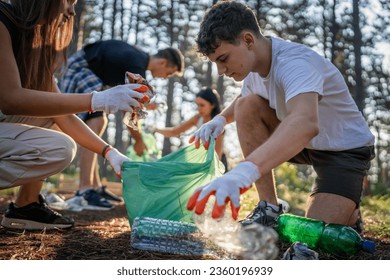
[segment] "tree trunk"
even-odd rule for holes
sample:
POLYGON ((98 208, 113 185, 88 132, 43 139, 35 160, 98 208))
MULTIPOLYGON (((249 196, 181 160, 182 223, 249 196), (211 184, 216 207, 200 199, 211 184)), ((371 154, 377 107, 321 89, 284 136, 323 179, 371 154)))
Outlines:
POLYGON ((209 87, 209 88, 212 87, 212 62, 210 61, 208 61, 207 65, 207 69, 206 73, 205 82, 204 86, 209 87))
POLYGON ((68 54, 70 55, 72 54, 82 47, 83 41, 84 26, 85 0, 81 0, 79 1, 78 1, 75 7, 75 12, 76 14, 74 18, 73 38, 68 48, 68 54))
POLYGON ((107 6, 107 1, 103 1, 102 12, 102 18, 103 20, 101 26, 101 30, 100 39, 104 39, 103 38, 105 32, 104 31, 104 27, 106 18, 105 17, 105 13, 107 6))
POLYGON ((117 10, 117 0, 114 0, 112 6, 113 11, 112 15, 112 19, 111 34, 111 38, 114 39, 116 38, 115 33, 115 26, 117 10))
POLYGON ((320 3, 320 4, 323 8, 322 19, 322 27, 323 35, 322 39, 323 47, 323 53, 325 58, 327 58, 328 57, 327 52, 327 44, 328 32, 327 28, 328 24, 326 14, 327 7, 326 6, 326 0, 321 0, 320 3))
POLYGON ((335 63, 337 55, 336 50, 336 38, 339 31, 339 27, 337 22, 336 21, 336 12, 335 14, 336 9, 336 5, 337 1, 335 0, 332 7, 332 11, 331 26, 330 28, 331 32, 331 62, 334 63, 335 63))
POLYGON ((224 84, 224 76, 220 76, 218 77, 217 88, 217 92, 219 93, 220 97, 221 107, 223 107, 225 97, 224 99, 224 93, 225 89, 224 84))
MULTIPOLYGON (((173 96, 174 82, 173 78, 169 78, 168 85, 168 89, 167 100, 168 108, 166 114, 166 120, 165 127, 171 127, 172 125, 171 118, 172 120, 173 108, 173 96)), ((162 154, 163 156, 169 154, 171 151, 171 144, 169 138, 164 138, 163 149, 162 154)))
POLYGON ((363 112, 364 106, 365 92, 364 92, 362 76, 361 53, 362 40, 362 36, 360 26, 359 0, 353 0, 353 17, 354 39, 354 44, 355 66, 355 100, 360 111, 363 112))
MULTIPOLYGON (((166 116, 166 127, 171 127, 172 125, 173 102, 174 90, 174 80, 170 77, 168 81, 167 102, 168 108, 166 116)), ((175 21, 174 16, 175 15, 174 8, 174 0, 171 0, 171 6, 169 11, 170 17, 170 22, 167 29, 168 34, 170 41, 170 46, 175 41, 176 37, 174 31, 174 25, 175 21)), ((169 138, 164 138, 163 149, 162 154, 165 155, 171 153, 172 150, 169 138)))

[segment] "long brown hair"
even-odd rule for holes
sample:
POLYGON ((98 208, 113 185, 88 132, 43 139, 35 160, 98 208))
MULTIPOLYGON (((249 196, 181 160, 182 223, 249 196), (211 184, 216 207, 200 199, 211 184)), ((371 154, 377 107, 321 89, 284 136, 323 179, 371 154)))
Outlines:
POLYGON ((17 45, 13 41, 15 55, 20 75, 22 86, 26 88, 47 91, 53 91, 53 76, 56 70, 60 65, 62 61, 66 61, 66 49, 71 41, 73 30, 73 16, 63 24, 59 16, 61 7, 66 0, 13 0, 5 1, 1 0, 0 7, 3 12, 15 25, 17 29, 17 45), (12 5, 6 5, 1 2, 6 2, 12 5))

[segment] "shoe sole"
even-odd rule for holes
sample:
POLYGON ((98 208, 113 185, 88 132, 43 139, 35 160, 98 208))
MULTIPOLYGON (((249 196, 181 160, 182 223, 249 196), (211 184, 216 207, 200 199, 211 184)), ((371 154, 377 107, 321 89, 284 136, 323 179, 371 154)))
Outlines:
POLYGON ((124 201, 118 202, 119 201, 109 200, 107 201, 114 206, 115 208, 115 206, 119 206, 124 204, 124 201))
POLYGON ((118 203, 119 204, 125 202, 122 200, 117 200, 106 198, 106 200, 107 200, 111 203, 118 203))
POLYGON ((49 224, 27 220, 10 218, 4 217, 1 223, 2 226, 8 228, 15 229, 34 230, 55 229, 65 229, 73 227, 73 224, 49 224))

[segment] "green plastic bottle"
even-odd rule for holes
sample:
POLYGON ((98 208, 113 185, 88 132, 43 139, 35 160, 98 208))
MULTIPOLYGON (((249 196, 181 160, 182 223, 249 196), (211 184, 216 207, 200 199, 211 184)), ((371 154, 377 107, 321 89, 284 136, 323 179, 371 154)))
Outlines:
POLYGON ((276 230, 278 233, 281 240, 288 242, 302 242, 307 244, 307 246, 313 249, 319 249, 323 252, 341 256, 355 255, 360 249, 368 252, 373 253, 375 249, 375 244, 373 241, 365 240, 354 230, 351 227, 337 224, 327 224, 322 221, 289 214, 282 214, 277 219, 277 225, 276 230))

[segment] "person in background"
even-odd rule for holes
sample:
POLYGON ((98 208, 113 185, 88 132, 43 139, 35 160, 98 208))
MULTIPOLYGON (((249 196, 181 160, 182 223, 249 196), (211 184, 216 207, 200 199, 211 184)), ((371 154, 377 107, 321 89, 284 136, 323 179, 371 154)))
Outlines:
POLYGON ((149 88, 138 84, 121 85, 104 91, 89 92, 77 95, 61 94, 56 85, 54 74, 66 56, 66 50, 72 37, 75 0, 13 0, 5 2, 0 0, 0 145, 0 190, 20 186, 15 202, 11 202, 2 219, 1 225, 10 228, 37 230, 73 227, 74 220, 64 216, 49 208, 40 192, 45 178, 60 172, 70 164, 76 154, 76 143, 107 159, 118 176, 120 176, 122 163, 130 160, 110 146, 91 130, 73 114, 88 111, 104 111, 108 113, 114 113, 118 111, 131 112, 140 105, 137 99, 141 99, 149 88), (54 126, 61 131, 53 130, 54 126))
POLYGON ((224 175, 195 190, 187 205, 189 209, 201 214, 210 195, 215 195, 216 199, 212 215, 215 218, 222 216, 226 204, 230 201, 233 217, 237 219, 240 206, 240 195, 250 188, 255 182, 260 201, 251 214, 240 222, 244 225, 258 223, 269 226, 275 225, 275 218, 283 213, 282 206, 278 204, 272 169, 284 162, 312 165, 317 175, 314 188, 307 201, 306 217, 333 223, 351 226, 357 225, 359 218, 359 206, 361 197, 363 180, 370 166, 370 162, 374 157, 374 138, 363 116, 357 107, 339 70, 328 60, 304 45, 286 41, 279 38, 263 36, 254 13, 248 6, 234 1, 220 1, 209 9, 203 18, 197 38, 198 51, 216 64, 220 75, 226 75, 237 81, 243 81, 242 96, 237 98, 217 116, 202 126, 194 135, 193 140, 207 145, 210 136, 218 137, 227 123, 236 121, 238 136, 245 160, 224 175))
MULTIPOLYGON (((147 69, 154 78, 166 78, 176 75, 181 76, 184 70, 184 60, 180 50, 171 47, 159 50, 156 54, 151 55, 134 46, 119 40, 108 40, 104 41, 99 41, 85 46, 70 57, 66 68, 58 84, 61 91, 71 93, 80 93, 97 91, 123 83, 125 79, 125 73, 128 72, 141 75, 145 79, 147 69)), ((96 155, 81 146, 79 155, 80 163, 80 177, 78 189, 75 196, 82 196, 89 204, 83 208, 91 210, 110 210, 115 206, 110 202, 121 202, 122 199, 107 189, 107 187, 102 185, 96 155)), ((107 118, 103 111, 97 111, 95 112, 84 112, 77 115, 92 131, 101 136, 104 132, 107 126, 107 118)), ((146 147, 141 135, 140 130, 128 129, 134 141, 134 147, 138 155, 142 155, 146 147)))
MULTIPOLYGON (((220 97, 216 90, 209 88, 204 88, 196 94, 196 102, 198 109, 198 114, 197 114, 186 121, 174 127, 161 128, 157 128, 153 131, 163 135, 166 137, 173 137, 177 136, 190 129, 194 127, 200 128, 201 125, 211 120, 221 112, 220 97)), ((226 170, 227 168, 226 156, 223 151, 223 147, 224 135, 222 134, 215 140, 215 150, 218 155, 219 159, 224 163, 226 170)))

